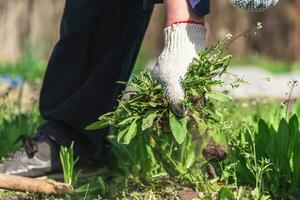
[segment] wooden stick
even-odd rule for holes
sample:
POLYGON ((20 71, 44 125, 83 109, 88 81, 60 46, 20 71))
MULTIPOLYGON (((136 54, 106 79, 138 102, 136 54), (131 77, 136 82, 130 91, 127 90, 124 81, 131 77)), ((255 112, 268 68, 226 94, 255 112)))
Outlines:
POLYGON ((1 174, 0 172, 0 189, 3 189, 17 191, 35 193, 49 194, 56 195, 63 195, 71 193, 73 189, 74 188, 70 185, 49 180, 43 181, 45 180, 40 180, 10 175, 1 174))

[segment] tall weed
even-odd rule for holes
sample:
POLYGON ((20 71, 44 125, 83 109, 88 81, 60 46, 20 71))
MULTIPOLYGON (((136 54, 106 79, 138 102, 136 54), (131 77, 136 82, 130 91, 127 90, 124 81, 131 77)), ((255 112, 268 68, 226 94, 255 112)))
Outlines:
POLYGON ((293 115, 289 120, 282 118, 276 127, 272 124, 260 119, 258 123, 258 129, 252 128, 247 129, 245 132, 241 132, 238 136, 233 138, 230 142, 231 152, 230 162, 236 163, 236 174, 238 182, 243 184, 250 185, 257 189, 267 191, 276 199, 281 199, 300 191, 300 152, 299 148, 300 142, 300 137, 299 120, 297 115, 293 115), (258 170, 263 170, 264 173, 257 174, 258 170))

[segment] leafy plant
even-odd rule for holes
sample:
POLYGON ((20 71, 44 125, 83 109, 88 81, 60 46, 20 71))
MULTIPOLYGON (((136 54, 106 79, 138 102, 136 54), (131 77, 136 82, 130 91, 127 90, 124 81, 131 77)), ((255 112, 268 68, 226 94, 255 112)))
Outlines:
MULTIPOLYGON (((209 140, 213 140, 215 136, 210 134, 210 132, 221 133, 221 128, 224 124, 216 125, 222 117, 220 113, 215 110, 215 102, 225 102, 232 99, 223 93, 212 91, 212 87, 222 85, 221 76, 226 70, 231 59, 230 55, 224 56, 223 51, 227 46, 239 37, 247 35, 261 28, 261 23, 254 29, 251 28, 242 34, 232 39, 228 37, 200 53, 194 60, 190 66, 185 78, 181 83, 185 91, 186 97, 182 103, 188 108, 189 112, 185 117, 181 118, 176 117, 171 110, 166 97, 159 83, 152 79, 149 72, 145 71, 136 76, 128 83, 130 90, 122 94, 127 98, 120 98, 118 107, 112 112, 107 113, 99 117, 98 121, 87 127, 88 130, 102 129, 108 126, 113 126, 115 131, 107 137, 111 142, 113 147, 111 152, 116 159, 118 164, 110 167, 116 168, 128 177, 132 177, 136 181, 150 184, 153 183, 153 177, 159 178, 164 177, 173 182, 179 182, 183 185, 191 186, 199 190, 205 191, 209 190, 210 184, 205 183, 206 178, 202 173, 201 168, 205 162, 201 162, 202 160, 200 152, 203 144, 209 140)), ((236 81, 232 86, 238 84, 236 81)))
POLYGON ((261 119, 258 124, 258 131, 249 129, 245 132, 241 132, 238 137, 234 138, 230 143, 232 150, 231 154, 237 165, 237 171, 238 181, 252 186, 255 182, 256 193, 263 190, 269 192, 273 198, 279 199, 284 198, 288 195, 292 195, 299 191, 300 185, 300 152, 298 148, 300 144, 299 118, 294 114, 288 121, 282 117, 277 129, 272 125, 268 125, 268 123, 261 119))
POLYGON ((75 169, 75 166, 78 161, 78 156, 75 160, 74 155, 74 151, 73 149, 74 143, 73 141, 71 145, 69 148, 65 147, 61 147, 60 154, 60 158, 63 170, 64 180, 65 183, 72 185, 77 181, 78 175, 79 171, 78 173, 75 169))
POLYGON ((168 175, 172 178, 200 189, 203 185, 204 176, 199 176, 202 173, 197 169, 198 177, 193 171, 192 167, 197 164, 201 158, 200 153, 202 142, 198 139, 202 137, 210 122, 216 122, 221 118, 215 111, 214 102, 219 101, 227 101, 231 99, 224 94, 211 91, 211 87, 222 84, 219 78, 225 71, 232 56, 223 56, 223 48, 226 42, 222 41, 200 53, 198 58, 193 61, 185 78, 182 83, 186 93, 186 98, 183 102, 189 109, 188 115, 182 118, 176 117, 171 110, 166 97, 159 83, 152 79, 149 72, 145 71, 132 78, 128 85, 133 90, 125 92, 122 96, 127 96, 127 98, 120 98, 118 107, 113 111, 100 116, 98 121, 87 127, 88 130, 92 130, 104 128, 110 126, 114 126, 114 133, 108 136, 113 146, 112 151, 117 160, 119 169, 128 176, 131 176, 138 181, 140 180, 150 183, 154 175, 161 174, 160 177, 168 175))

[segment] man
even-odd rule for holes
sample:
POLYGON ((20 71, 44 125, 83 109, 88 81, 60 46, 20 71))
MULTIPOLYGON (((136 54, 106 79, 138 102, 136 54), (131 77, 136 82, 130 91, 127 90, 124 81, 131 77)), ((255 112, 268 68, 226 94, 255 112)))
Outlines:
MULTIPOLYGON (((61 145, 68 146, 75 140, 75 150, 82 162, 101 163, 105 151, 104 138, 106 131, 89 133, 85 131, 85 127, 96 120, 98 116, 111 110, 116 104, 116 98, 124 88, 115 82, 122 80, 127 80, 131 72, 154 6, 154 0, 67 0, 61 24, 60 38, 55 47, 49 61, 40 96, 40 111, 42 116, 47 122, 40 126, 33 138, 25 139, 23 147, 10 156, 4 159, 0 166, 0 173, 12 174, 24 176, 34 177, 60 171, 59 149, 61 145)), ((159 81, 163 86, 174 112, 180 116, 185 115, 185 109, 180 103, 184 96, 180 81, 183 79, 189 65, 198 52, 204 49, 206 32, 204 16, 208 14, 210 9, 209 0, 164 0, 166 13, 166 27, 164 31, 165 46, 152 73, 153 77, 159 81)), ((278 0, 229 0, 232 4, 251 11, 261 11, 274 4, 278 0)))

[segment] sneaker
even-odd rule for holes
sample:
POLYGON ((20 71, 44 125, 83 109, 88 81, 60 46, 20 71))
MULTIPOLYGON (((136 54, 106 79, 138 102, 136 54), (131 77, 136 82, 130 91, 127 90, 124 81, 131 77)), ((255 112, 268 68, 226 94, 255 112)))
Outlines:
POLYGON ((23 143, 22 147, 13 153, 3 159, 0 163, 0 173, 14 175, 29 177, 35 177, 44 176, 51 173, 61 172, 61 166, 60 162, 59 153, 60 145, 55 142, 45 135, 39 133, 31 138, 27 136, 21 136, 20 139, 23 143))

